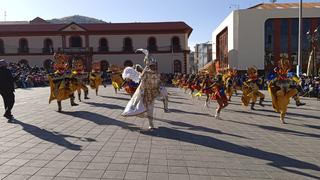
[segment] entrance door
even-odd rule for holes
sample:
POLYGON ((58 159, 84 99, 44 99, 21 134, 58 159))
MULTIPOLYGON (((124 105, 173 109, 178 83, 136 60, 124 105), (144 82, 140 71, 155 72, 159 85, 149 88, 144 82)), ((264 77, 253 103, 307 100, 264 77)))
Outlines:
POLYGON ((174 60, 174 73, 181 73, 182 72, 182 68, 181 61, 179 60, 174 60))
POLYGON ((74 36, 70 37, 70 41, 69 41, 71 49, 72 48, 77 48, 82 47, 82 38, 79 36, 74 36))

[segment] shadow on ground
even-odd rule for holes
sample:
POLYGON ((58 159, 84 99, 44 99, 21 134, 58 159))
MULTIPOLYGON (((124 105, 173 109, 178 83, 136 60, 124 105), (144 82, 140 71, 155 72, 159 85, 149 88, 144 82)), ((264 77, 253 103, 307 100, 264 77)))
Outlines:
POLYGON ((61 134, 57 132, 52 132, 38 127, 30 124, 25 123, 16 119, 15 118, 14 123, 22 126, 24 131, 25 131, 43 140, 54 143, 60 146, 62 146, 71 150, 81 150, 81 146, 79 145, 74 144, 66 140, 65 138, 69 137, 78 139, 82 141, 92 142, 96 140, 89 138, 82 138, 74 136, 69 135, 61 134))
MULTIPOLYGON (((310 118, 319 119, 320 116, 316 116, 308 114, 301 114, 289 112, 287 112, 286 115, 292 116, 296 116, 304 118, 310 118)), ((273 110, 263 109, 259 109, 259 111, 270 112, 275 112, 273 110)))
POLYGON ((89 105, 97 107, 101 107, 111 109, 124 109, 125 107, 114 104, 99 103, 93 102, 84 102, 85 104, 89 104, 89 105))
MULTIPOLYGON (((259 127, 259 128, 275 132, 284 133, 293 135, 302 136, 318 138, 320 138, 320 134, 307 133, 303 132, 297 131, 292 130, 278 127, 263 125, 249 123, 236 121, 232 120, 224 120, 222 121, 226 121, 234 123, 246 125, 250 126, 259 127)), ((318 127, 312 127, 315 128, 320 128, 318 127)), ((311 127, 313 126, 308 126, 311 127)))
POLYGON ((131 131, 140 131, 141 129, 134 124, 124 122, 108 117, 96 113, 85 111, 77 111, 73 112, 62 112, 62 114, 68 115, 74 117, 80 118, 85 120, 90 121, 96 124, 101 125, 111 125, 118 126, 124 129, 127 129, 131 131))
MULTIPOLYGON (((176 126, 184 127, 188 129, 189 130, 197 131, 202 132, 214 133, 215 134, 226 135, 241 138, 248 139, 252 139, 243 136, 227 133, 223 132, 219 130, 209 128, 201 126, 196 126, 188 123, 175 121, 168 120, 156 118, 154 119, 156 120, 170 124, 176 126)), ((177 129, 176 127, 175 129, 177 129)))
MULTIPOLYGON (((264 113, 262 111, 265 111, 261 109, 251 110, 237 110, 231 109, 227 109, 223 111, 229 112, 227 111, 231 112, 229 111, 235 112, 248 114, 261 116, 272 117, 277 119, 275 120, 279 120, 280 115, 279 114, 275 112, 270 110, 270 111, 267 112, 272 112, 272 114, 268 114, 264 113), (259 111, 261 112, 260 114, 259 111)), ((284 118, 289 119, 295 120, 299 120, 301 119, 294 118, 289 116, 288 118, 287 116, 284 118)))
POLYGON ((100 97, 113 99, 120 100, 129 101, 130 99, 130 97, 126 98, 120 97, 106 96, 101 95, 100 97))
POLYGON ((198 115, 207 116, 208 114, 197 112, 186 111, 178 109, 172 108, 170 108, 170 111, 176 113, 189 114, 194 115, 198 115))
POLYGON ((320 171, 320 166, 310 163, 294 159, 283 155, 265 151, 247 146, 243 146, 232 143, 222 140, 207 136, 195 134, 165 127, 161 127, 153 131, 147 132, 143 132, 143 134, 151 136, 160 137, 168 139, 181 141, 203 146, 223 151, 240 155, 259 159, 269 161, 268 165, 293 173, 312 178, 319 179, 320 177, 313 175, 297 170, 289 168, 305 169, 309 170, 320 171))

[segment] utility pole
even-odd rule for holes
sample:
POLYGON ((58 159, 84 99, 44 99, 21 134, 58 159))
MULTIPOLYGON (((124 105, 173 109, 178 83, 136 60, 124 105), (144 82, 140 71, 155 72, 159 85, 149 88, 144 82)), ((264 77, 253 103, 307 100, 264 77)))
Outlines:
POLYGON ((296 73, 299 78, 300 76, 300 72, 302 71, 301 64, 301 59, 302 55, 301 51, 302 29, 302 7, 303 9, 302 4, 303 6, 302 1, 303 0, 300 0, 299 5, 299 24, 298 39, 298 64, 296 69, 296 73))
POLYGON ((6 21, 6 11, 4 11, 4 21, 6 21))

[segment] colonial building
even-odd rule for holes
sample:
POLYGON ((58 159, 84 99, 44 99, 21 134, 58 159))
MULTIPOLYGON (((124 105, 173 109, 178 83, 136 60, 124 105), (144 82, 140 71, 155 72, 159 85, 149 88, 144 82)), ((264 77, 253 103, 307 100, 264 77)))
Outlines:
MULTIPOLYGON (((245 70, 251 66, 257 67, 260 71, 269 72, 274 68, 282 57, 286 57, 290 59, 294 69, 297 64, 298 42, 298 13, 299 15, 298 3, 273 3, 271 4, 260 4, 246 9, 242 9, 231 12, 229 16, 216 28, 212 34, 213 48, 213 59, 215 59, 217 69, 223 70, 229 67, 235 67, 240 70, 245 70)), ((311 48, 310 43, 308 40, 307 32, 314 32, 316 28, 320 26, 320 3, 303 3, 303 20, 302 61, 303 72, 307 70, 307 65, 311 48)), ((319 62, 317 67, 320 67, 319 62)))
POLYGON ((139 48, 149 49, 152 54, 158 61, 159 71, 165 73, 183 72, 188 72, 188 64, 189 56, 188 39, 193 29, 183 22, 166 22, 144 23, 107 23, 85 24, 69 23, 71 24, 52 24, 40 18, 36 18, 28 23, 0 23, 0 58, 4 58, 10 62, 22 62, 47 68, 51 64, 54 52, 61 52, 75 56, 82 56, 88 70, 93 62, 101 62, 102 68, 105 69, 111 64, 115 64, 122 67, 126 64, 143 64, 143 54, 136 54, 135 50, 139 48))

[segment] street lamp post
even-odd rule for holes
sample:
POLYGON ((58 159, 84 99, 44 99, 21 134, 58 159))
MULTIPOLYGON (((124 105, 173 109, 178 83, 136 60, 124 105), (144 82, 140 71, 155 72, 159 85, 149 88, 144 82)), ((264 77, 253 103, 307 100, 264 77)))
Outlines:
POLYGON ((313 31, 315 32, 308 31, 307 33, 307 37, 310 42, 311 46, 311 52, 313 53, 312 62, 312 70, 313 68, 312 73, 312 74, 314 78, 317 74, 317 65, 316 58, 317 54, 316 49, 317 51, 317 45, 319 41, 320 37, 319 29, 320 31, 320 26, 313 31))
POLYGON ((301 50, 301 46, 302 32, 301 34, 302 30, 302 0, 300 0, 299 5, 299 24, 298 39, 298 64, 296 70, 297 70, 296 72, 297 76, 300 76, 301 66, 301 55, 302 57, 301 50))

